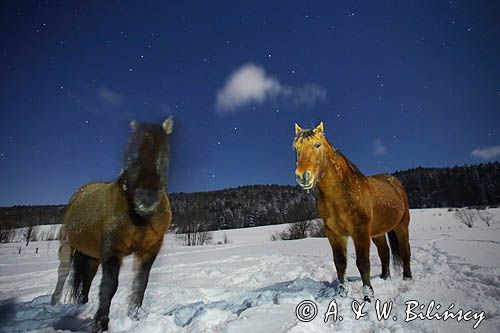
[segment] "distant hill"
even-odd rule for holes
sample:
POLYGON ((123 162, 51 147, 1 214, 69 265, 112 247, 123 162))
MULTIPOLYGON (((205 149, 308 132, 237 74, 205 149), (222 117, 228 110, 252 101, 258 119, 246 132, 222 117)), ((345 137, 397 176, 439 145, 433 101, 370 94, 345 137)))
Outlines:
MULTIPOLYGON (((292 222, 318 217, 315 205, 315 196, 295 186, 269 185, 255 185, 215 191, 192 193, 174 193, 169 195, 173 212, 173 227, 185 225, 189 221, 198 219, 204 221, 208 230, 224 229, 267 225, 292 222)), ((407 192, 411 208, 456 207, 486 205, 500 205, 500 163, 495 162, 484 164, 446 168, 424 168, 420 167, 394 173, 403 183, 407 192)), ((47 206, 17 206, 0 208, 0 225, 19 227, 35 224, 62 224, 65 205, 49 205, 47 206)))

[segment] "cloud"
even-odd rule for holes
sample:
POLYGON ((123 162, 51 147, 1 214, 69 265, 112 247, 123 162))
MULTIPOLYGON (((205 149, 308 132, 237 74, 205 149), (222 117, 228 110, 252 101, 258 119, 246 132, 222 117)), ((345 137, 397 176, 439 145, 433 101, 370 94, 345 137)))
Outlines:
POLYGON ((388 150, 387 148, 382 142, 381 138, 377 138, 373 143, 374 149, 374 154, 379 156, 384 155, 386 154, 388 150))
POLYGON ((102 101, 113 106, 120 106, 123 100, 122 96, 116 92, 115 92, 104 87, 103 87, 97 90, 98 95, 102 101))
POLYGON ((295 104, 299 105, 311 105, 318 101, 326 98, 326 90, 318 85, 314 84, 309 84, 302 87, 294 87, 282 85, 277 78, 267 74, 263 68, 252 63, 248 63, 243 65, 234 71, 227 80, 223 88, 218 91, 216 97, 216 109, 220 111, 234 111, 240 107, 253 102, 260 103, 270 99, 282 98, 295 104))
POLYGON ((307 84, 300 88, 287 87, 283 87, 281 91, 282 95, 290 99, 294 104, 299 105, 305 105, 310 106, 317 102, 315 101, 324 100, 326 97, 326 90, 320 86, 316 84, 307 84))
POLYGON ((493 146, 485 148, 478 148, 474 149, 471 153, 471 156, 479 158, 485 160, 489 160, 497 157, 500 156, 500 145, 496 145, 498 146, 493 146))

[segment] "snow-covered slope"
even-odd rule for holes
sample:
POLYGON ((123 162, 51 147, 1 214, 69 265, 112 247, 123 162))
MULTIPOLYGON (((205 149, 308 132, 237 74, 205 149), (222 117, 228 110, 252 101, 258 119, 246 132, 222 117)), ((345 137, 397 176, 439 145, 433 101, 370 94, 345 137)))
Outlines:
MULTIPOLYGON (((392 272, 392 279, 384 281, 377 277, 380 272, 380 265, 374 246, 371 257, 373 284, 376 299, 386 302, 393 301, 393 311, 387 320, 376 320, 375 302, 364 305, 366 316, 356 320, 351 307, 353 301, 361 299, 361 284, 355 262, 354 248, 350 242, 347 274, 350 281, 350 295, 345 299, 335 295, 335 274, 329 242, 325 239, 306 239, 294 241, 271 241, 270 236, 277 230, 283 230, 284 225, 222 231, 214 232, 214 242, 222 241, 226 235, 231 243, 215 245, 191 247, 180 247, 172 234, 168 236, 152 270, 144 301, 142 317, 139 321, 131 321, 126 315, 126 300, 132 279, 131 260, 126 259, 120 275, 120 285, 111 305, 110 332, 330 332, 335 331, 376 332, 470 332, 478 318, 467 321, 417 319, 405 323, 406 302, 413 300, 426 305, 432 300, 441 305, 439 310, 433 309, 430 314, 441 313, 453 304, 452 313, 462 309, 479 313, 484 311, 484 317, 475 332, 500 332, 500 209, 491 209, 496 221, 489 227, 479 221, 471 228, 459 224, 446 209, 412 210, 411 235, 413 281, 402 281, 400 272, 392 272), (296 306, 303 300, 311 300, 317 303, 318 316, 310 322, 300 322, 295 315, 296 306), (324 314, 332 300, 336 302, 342 321, 323 323, 324 314)), ((100 273, 96 276, 90 295, 90 302, 83 306, 69 304, 50 306, 50 295, 55 285, 57 264, 57 241, 32 242, 26 249, 23 243, 0 244, 0 332, 11 332, 27 330, 49 332, 56 330, 80 331, 88 329, 89 319, 96 310, 100 273)))

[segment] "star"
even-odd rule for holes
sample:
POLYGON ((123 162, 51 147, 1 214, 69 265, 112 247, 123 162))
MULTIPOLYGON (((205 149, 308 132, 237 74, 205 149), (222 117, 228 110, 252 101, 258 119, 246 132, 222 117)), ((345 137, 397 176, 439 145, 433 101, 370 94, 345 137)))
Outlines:
POLYGON ((268 58, 271 58, 273 56, 270 54, 268 54, 268 58))

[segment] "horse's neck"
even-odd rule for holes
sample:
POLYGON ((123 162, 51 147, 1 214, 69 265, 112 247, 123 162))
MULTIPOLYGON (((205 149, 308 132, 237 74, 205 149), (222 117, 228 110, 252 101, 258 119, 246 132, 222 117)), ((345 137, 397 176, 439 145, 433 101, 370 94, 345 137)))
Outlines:
POLYGON ((360 176, 353 172, 348 161, 331 146, 329 145, 326 155, 326 166, 323 174, 318 183, 318 189, 323 192, 329 191, 328 192, 334 191, 340 194, 353 183, 359 181, 360 176))

